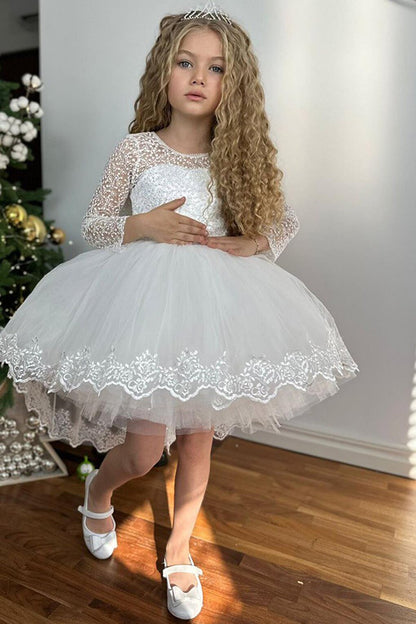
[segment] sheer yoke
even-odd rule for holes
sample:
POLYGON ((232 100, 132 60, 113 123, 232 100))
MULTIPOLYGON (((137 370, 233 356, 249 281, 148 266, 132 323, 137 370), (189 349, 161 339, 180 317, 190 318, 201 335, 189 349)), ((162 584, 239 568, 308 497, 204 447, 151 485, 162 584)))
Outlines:
MULTIPOLYGON (((205 187, 209 180, 209 154, 182 154, 171 148, 161 140, 154 131, 126 135, 119 143, 107 162, 100 184, 96 190, 82 223, 82 236, 94 247, 121 250, 126 217, 119 214, 130 196, 133 215, 148 211, 157 206, 185 195, 187 201, 175 212, 186 215, 205 223, 210 236, 226 236, 226 229, 219 212, 219 203, 216 195, 211 207, 209 194, 205 187)), ((270 249, 258 254, 274 262, 299 230, 299 221, 292 208, 285 203, 285 214, 282 222, 270 228, 265 234, 268 239, 270 249)), ((215 194, 215 182, 213 188, 215 194)))

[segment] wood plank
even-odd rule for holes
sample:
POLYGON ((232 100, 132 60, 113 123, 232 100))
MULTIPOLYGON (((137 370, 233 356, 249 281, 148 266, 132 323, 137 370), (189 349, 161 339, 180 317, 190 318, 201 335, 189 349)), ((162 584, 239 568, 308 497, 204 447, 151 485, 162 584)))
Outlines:
MULTIPOLYGON (((229 437, 213 446, 210 480, 191 540, 191 550, 195 563, 203 569, 204 608, 197 620, 200 624, 302 624, 404 624, 416 622, 416 580, 415 481, 229 437)), ((113 494, 119 546, 110 560, 95 560, 83 543, 78 505, 82 503, 84 487, 75 474, 76 466, 88 452, 54 441, 55 450, 65 459, 69 477, 0 486, 0 501, 7 512, 1 515, 0 623, 111 624, 149 624, 173 621, 166 608, 166 585, 161 575, 164 547, 170 534, 177 455, 175 444, 168 464, 155 467, 144 477, 127 482, 113 494)))

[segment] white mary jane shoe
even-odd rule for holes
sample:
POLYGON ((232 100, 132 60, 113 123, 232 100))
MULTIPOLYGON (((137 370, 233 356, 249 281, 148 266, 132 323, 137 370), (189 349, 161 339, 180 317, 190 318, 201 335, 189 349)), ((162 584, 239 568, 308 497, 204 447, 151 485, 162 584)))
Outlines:
POLYGON ((161 575, 167 579, 167 607, 170 613, 176 617, 185 620, 193 618, 199 614, 203 605, 203 594, 201 584, 199 579, 199 575, 203 575, 203 571, 198 567, 194 565, 191 555, 189 553, 190 564, 178 564, 167 566, 166 556, 163 561, 164 568, 161 575), (179 586, 175 585, 171 586, 169 578, 169 574, 177 572, 192 572, 196 575, 197 584, 185 593, 179 586))
POLYGON ((114 507, 111 505, 109 510, 104 512, 93 512, 88 509, 88 497, 89 487, 92 480, 98 472, 97 468, 85 478, 85 494, 83 506, 79 505, 77 510, 83 515, 82 522, 84 541, 89 551, 98 559, 108 559, 112 554, 114 549, 117 548, 116 525, 114 518, 112 518, 113 522, 113 530, 106 533, 95 533, 90 530, 86 524, 86 517, 101 519, 109 517, 114 511, 114 507))

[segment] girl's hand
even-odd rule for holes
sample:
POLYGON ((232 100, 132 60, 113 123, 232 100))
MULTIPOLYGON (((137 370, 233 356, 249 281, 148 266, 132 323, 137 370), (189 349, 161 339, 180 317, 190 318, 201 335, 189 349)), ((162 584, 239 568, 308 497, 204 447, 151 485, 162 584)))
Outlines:
POLYGON ((174 212, 185 202, 185 196, 163 204, 145 213, 140 213, 141 221, 141 234, 145 237, 149 237, 155 241, 160 242, 183 245, 187 244, 204 243, 208 234, 205 224, 185 215, 174 212))
POLYGON ((209 247, 222 249, 232 255, 248 257, 255 254, 257 248, 255 243, 256 242, 246 236, 239 235, 241 236, 224 236, 214 237, 208 236, 205 245, 209 247))

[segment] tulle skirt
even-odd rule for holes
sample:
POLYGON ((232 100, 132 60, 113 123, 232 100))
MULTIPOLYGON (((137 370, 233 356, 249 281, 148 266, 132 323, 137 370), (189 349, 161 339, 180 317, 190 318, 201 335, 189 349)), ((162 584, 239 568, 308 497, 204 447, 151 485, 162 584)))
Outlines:
POLYGON ((0 332, 0 362, 9 364, 8 374, 17 391, 23 393, 28 410, 34 410, 52 438, 65 440, 74 447, 87 441, 102 453, 125 441, 127 431, 149 435, 163 435, 167 454, 177 435, 212 429, 216 439, 222 439, 236 427, 249 434, 258 430, 278 433, 282 423, 337 392, 341 384, 353 378, 359 370, 347 349, 330 313, 319 299, 295 276, 261 256, 239 257, 202 245, 178 245, 142 240, 124 245, 119 253, 106 249, 96 249, 82 253, 56 267, 43 277, 0 332))

